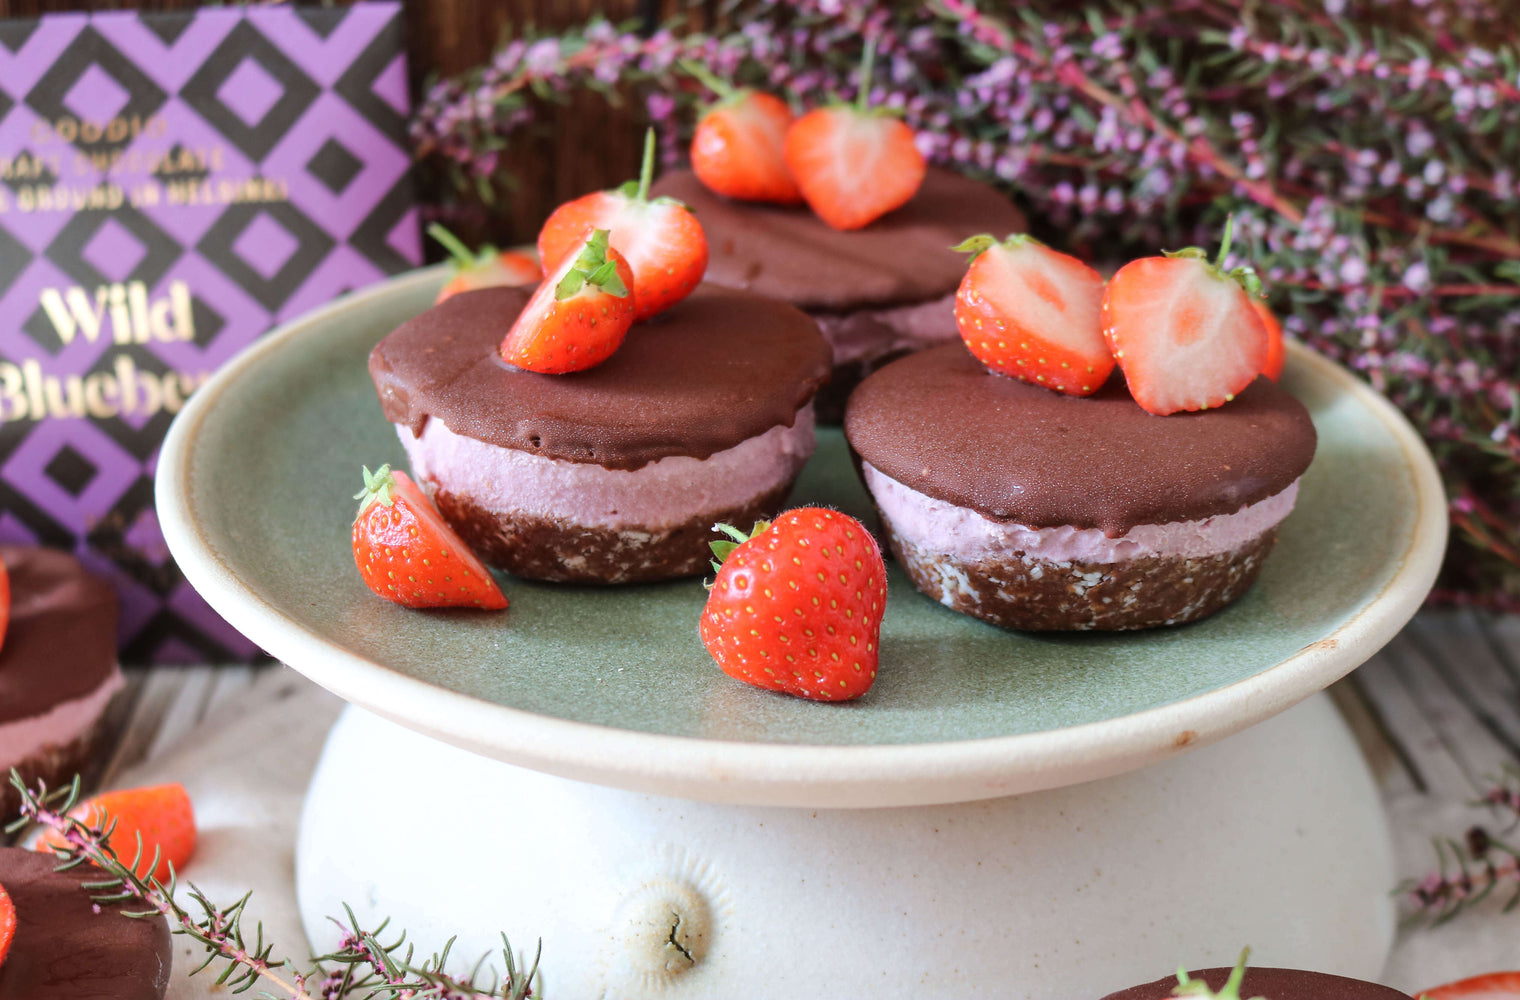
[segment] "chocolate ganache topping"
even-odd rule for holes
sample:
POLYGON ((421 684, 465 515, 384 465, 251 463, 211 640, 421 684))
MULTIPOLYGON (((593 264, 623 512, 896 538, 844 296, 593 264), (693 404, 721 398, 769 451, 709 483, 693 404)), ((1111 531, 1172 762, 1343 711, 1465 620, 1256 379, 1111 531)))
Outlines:
POLYGON ((920 302, 940 298, 954 291, 966 272, 965 256, 949 249, 970 236, 989 231, 1000 238, 1024 230, 1027 224, 1021 212, 993 187, 945 170, 931 167, 919 192, 903 207, 856 231, 833 230, 805 206, 791 207, 732 201, 710 191, 689 171, 670 172, 653 186, 652 194, 681 200, 694 212, 704 227, 710 251, 706 280, 781 299, 810 311, 843 311, 920 302))
POLYGON ((55 549, 20 546, 0 546, 0 555, 9 576, 12 599, 11 618, 0 653, 0 724, 44 714, 58 704, 89 695, 109 678, 116 664, 117 599, 110 584, 90 574, 72 555, 55 549))
POLYGON ((164 917, 127 918, 122 911, 135 909, 131 903, 103 903, 97 911, 82 883, 102 880, 104 873, 92 865, 82 865, 62 873, 53 870, 59 859, 54 855, 13 848, 0 848, 0 882, 14 902, 18 922, 9 953, 0 970, 0 1000, 162 1000, 171 970, 171 938, 164 917))
POLYGON ((567 375, 544 375, 511 368, 500 359, 496 349, 529 298, 532 289, 494 288, 459 294, 402 325, 374 348, 368 365, 386 418, 419 434, 428 419, 440 419, 451 431, 492 444, 566 461, 630 470, 674 454, 704 459, 781 424, 788 426, 829 375, 832 356, 814 321, 792 306, 745 292, 706 284, 667 312, 631 328, 621 348, 603 365, 567 375))
MULTIPOLYGON (((1327 974, 1295 970, 1267 968, 1247 968, 1240 987, 1240 997, 1262 997, 1266 1000, 1410 1000, 1408 995, 1386 986, 1327 974)), ((1172 996, 1178 984, 1178 977, 1174 974, 1148 984, 1132 987, 1109 995, 1102 1000, 1164 1000, 1172 996)), ((1227 968, 1217 968, 1190 973, 1190 977, 1203 979, 1213 991, 1223 987, 1232 970, 1227 968)))
POLYGON ((868 377, 848 400, 844 433, 858 455, 886 475, 919 492, 992 518, 1041 528, 1065 525, 1101 529, 1114 538, 1139 525, 1191 520, 1232 513, 1285 489, 1309 467, 1317 437, 1305 407, 1269 380, 1260 377, 1230 403, 1215 410, 1161 417, 1148 414, 1132 401, 1119 374, 1090 398, 1069 396, 987 371, 959 341, 900 359, 868 377))

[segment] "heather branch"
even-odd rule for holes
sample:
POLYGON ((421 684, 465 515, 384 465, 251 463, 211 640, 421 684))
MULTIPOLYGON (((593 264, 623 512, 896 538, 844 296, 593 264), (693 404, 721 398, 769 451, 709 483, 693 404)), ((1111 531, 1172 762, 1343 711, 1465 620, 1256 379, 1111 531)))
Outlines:
POLYGON ((69 787, 51 791, 40 781, 34 790, 13 769, 9 780, 20 796, 20 819, 6 829, 12 833, 31 823, 51 831, 61 838, 59 871, 89 863, 102 870, 103 878, 80 884, 96 904, 141 904, 141 908, 101 915, 101 919, 165 917, 173 933, 190 937, 204 947, 205 959, 189 975, 196 975, 220 961, 225 963, 215 983, 239 994, 261 983, 291 1000, 339 1000, 346 997, 449 1000, 524 999, 532 996, 538 965, 537 957, 527 969, 519 969, 509 942, 503 937, 504 976, 499 985, 484 989, 477 985, 479 968, 464 980, 443 973, 453 942, 417 966, 410 946, 402 953, 405 934, 389 945, 381 942, 387 923, 372 931, 363 929, 351 909, 345 906, 347 921, 339 921, 340 945, 334 953, 317 958, 311 970, 299 973, 288 959, 273 959, 274 945, 264 939, 262 923, 256 925, 253 942, 247 940, 242 920, 251 892, 226 907, 217 907, 193 884, 186 885, 190 900, 201 912, 197 916, 176 901, 177 880, 171 865, 168 883, 136 873, 157 868, 157 851, 147 867, 140 866, 144 848, 139 836, 134 860, 125 863, 109 842, 116 824, 107 815, 88 823, 71 814, 81 795, 77 776, 69 787))

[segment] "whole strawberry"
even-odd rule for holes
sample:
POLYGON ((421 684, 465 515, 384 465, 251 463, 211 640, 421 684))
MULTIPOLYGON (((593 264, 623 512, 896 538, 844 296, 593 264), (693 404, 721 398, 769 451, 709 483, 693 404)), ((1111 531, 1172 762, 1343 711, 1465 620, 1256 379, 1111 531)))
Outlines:
POLYGON ((496 610, 509 604, 487 569, 443 519, 417 484, 405 473, 383 464, 374 474, 364 468, 365 487, 354 497, 362 501, 351 532, 356 565, 366 585, 379 596, 411 608, 442 607, 473 607, 496 610))
POLYGON ((860 522, 837 511, 807 506, 784 512, 772 522, 758 522, 749 535, 724 524, 718 528, 734 540, 712 543, 717 573, 700 620, 701 641, 725 673, 749 684, 814 700, 837 701, 860 697, 872 686, 878 668, 880 627, 886 600, 886 570, 876 541, 860 522))
POLYGON ((434 304, 440 303, 458 293, 482 288, 500 286, 516 286, 536 283, 542 277, 537 261, 527 254, 516 251, 501 251, 488 244, 484 245, 476 252, 471 252, 458 237, 437 222, 427 228, 427 233, 449 251, 454 274, 438 293, 434 304))
POLYGON ((1269 334, 1251 301, 1259 296, 1260 284, 1251 268, 1239 267, 1227 272, 1221 267, 1230 246, 1231 227, 1228 222, 1216 264, 1208 262, 1205 250, 1195 247, 1126 263, 1109 281, 1102 304, 1104 334, 1136 402, 1148 412, 1159 415, 1218 407, 1230 401, 1263 372, 1267 358, 1269 334))
POLYGON ((630 288, 633 279, 629 264, 609 243, 608 231, 597 229, 584 238, 575 255, 565 258, 535 291, 500 345, 501 358, 519 368, 545 374, 561 374, 588 369, 603 362, 617 350, 634 320, 637 299, 630 288))
POLYGON ((986 234, 970 238, 953 249, 972 254, 970 266, 956 293, 955 314, 959 332, 973 355, 991 370, 1071 395, 1088 396, 1104 385, 1115 363, 1102 331, 1101 312, 1104 284, 1101 275, 1080 260, 1052 249, 1030 236, 1013 235, 1000 242, 986 234))
POLYGON ((596 192, 558 206, 545 222, 537 242, 544 276, 552 275, 565 258, 577 252, 592 229, 608 229, 612 246, 626 259, 631 270, 635 307, 634 322, 641 322, 665 311, 690 294, 702 280, 710 254, 702 225, 684 204, 670 198, 648 199, 648 191, 653 178, 654 134, 652 128, 647 134, 640 179, 613 190, 596 192))
POLYGON ((794 117, 788 103, 773 95, 749 89, 735 89, 715 77, 699 64, 684 62, 683 67, 717 93, 720 100, 706 109, 699 120, 689 149, 692 170, 707 188, 728 198, 792 205, 803 199, 785 160, 785 137, 794 117))
POLYGON ((916 194, 926 175, 926 161, 917 148, 913 129, 884 109, 868 107, 873 49, 868 42, 863 63, 859 99, 855 105, 836 104, 816 109, 796 120, 786 134, 785 160, 806 202, 825 223, 838 230, 857 230, 908 202, 916 194))

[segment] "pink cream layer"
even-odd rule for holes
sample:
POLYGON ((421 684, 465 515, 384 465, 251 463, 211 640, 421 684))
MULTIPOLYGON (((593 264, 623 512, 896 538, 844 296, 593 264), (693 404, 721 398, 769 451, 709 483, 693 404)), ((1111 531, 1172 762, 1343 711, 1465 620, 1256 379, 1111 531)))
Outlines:
POLYGON ((82 697, 59 703, 41 715, 16 720, 0 725, 0 771, 6 771, 46 748, 65 746, 88 733, 98 720, 111 698, 125 684, 120 669, 114 669, 105 681, 92 691, 82 697))
POLYGON ((834 365, 838 366, 868 358, 872 359, 890 354, 916 351, 950 341, 958 335, 954 314, 954 293, 940 299, 890 308, 868 309, 842 315, 825 313, 811 314, 833 350, 834 365))
POLYGON ((971 509, 959 507, 917 492, 864 463, 864 479, 883 517, 902 538, 923 549, 973 563, 1022 552, 1026 557, 1055 563, 1070 562, 1112 563, 1151 556, 1193 558, 1234 551, 1282 521, 1292 509, 1299 488, 1297 479, 1282 491, 1233 513, 1200 520, 1138 525, 1122 536, 1111 538, 1100 529, 1065 526, 1038 529, 1016 523, 995 521, 971 509))
POLYGON ((664 529, 713 512, 734 509, 792 479, 815 450, 813 410, 811 404, 798 411, 793 426, 778 426, 704 459, 673 455, 633 470, 609 469, 593 463, 568 462, 482 442, 450 431, 440 419, 429 419, 420 438, 398 425, 398 432, 416 479, 434 482, 449 493, 469 498, 491 511, 560 520, 591 527, 664 529))

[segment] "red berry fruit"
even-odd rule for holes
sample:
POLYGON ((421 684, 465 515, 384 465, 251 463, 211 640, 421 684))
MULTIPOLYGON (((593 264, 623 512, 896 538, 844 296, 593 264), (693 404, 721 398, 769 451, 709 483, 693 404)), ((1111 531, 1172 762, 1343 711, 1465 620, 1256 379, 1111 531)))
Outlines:
POLYGON ((648 190, 653 177, 654 137, 652 129, 647 135, 641 178, 613 190, 592 193, 559 206, 550 216, 539 233, 538 249, 545 277, 554 274, 563 261, 578 252, 591 230, 609 230, 611 246, 626 259, 632 273, 631 287, 635 305, 634 322, 640 322, 663 312, 690 294, 703 279, 710 252, 701 224, 685 205, 671 198, 648 199, 648 190))
MULTIPOLYGON (((88 825, 109 831, 108 844, 125 865, 131 866, 139 878, 152 877, 163 883, 168 883, 172 871, 177 874, 189 863, 197 844, 197 829, 191 799, 182 784, 174 783, 106 792, 85 800, 71 809, 69 815, 88 825)), ((37 849, 59 851, 68 846, 62 835, 50 830, 39 839, 37 849)))
POLYGON ((487 569, 434 508, 420 487, 405 473, 383 465, 374 473, 364 468, 365 487, 354 497, 362 502, 351 532, 355 561, 365 584, 379 596, 411 608, 444 607, 472 607, 497 610, 509 604, 487 569))
POLYGON ((1508 971, 1479 975, 1420 992, 1415 996, 1432 1000, 1520 1000, 1520 971, 1508 971))
POLYGON ((498 250, 489 244, 482 246, 478 252, 471 252, 457 236, 438 223, 432 223, 426 231, 449 251, 454 272, 450 280, 443 286, 435 300, 437 304, 458 293, 487 287, 524 285, 536 283, 542 277, 538 262, 523 252, 498 250))
POLYGON ((785 137, 794 117, 788 103, 773 95, 749 89, 734 89, 696 63, 681 64, 719 95, 719 100, 701 115, 689 150, 692 169, 700 181, 713 192, 734 199, 785 204, 798 204, 803 198, 785 160, 785 137))
POLYGON ((1261 299, 1252 297, 1252 306, 1266 329, 1268 336, 1266 358, 1262 373, 1272 380, 1279 381, 1286 361, 1286 348, 1281 324, 1269 306, 1261 299))
POLYGON ((954 250, 972 253, 971 264, 956 293, 955 316, 960 333, 973 355, 993 371, 1073 395, 1088 396, 1105 383, 1115 363, 1102 330, 1101 312, 1104 284, 1100 274, 1076 258, 1056 251, 1028 236, 1014 235, 999 243, 989 234, 968 239, 954 250))
POLYGON ((863 695, 873 684, 878 665, 880 625, 886 602, 886 570, 876 541, 860 522, 837 511, 811 507, 786 511, 771 522, 758 522, 750 535, 727 526, 719 527, 734 540, 713 543, 717 573, 700 620, 701 640, 720 667, 732 677, 756 686, 820 701, 849 700, 863 695))
MULTIPOLYGON (((1147 411, 1159 415, 1218 407, 1229 401, 1263 372, 1268 353, 1268 332, 1252 304, 1260 286, 1250 268, 1237 268, 1227 274, 1218 263, 1209 263, 1203 250, 1195 247, 1126 263, 1109 281, 1102 305, 1105 336, 1136 402, 1147 411)), ((1229 226, 1217 261, 1223 262, 1229 246, 1229 226)))
POLYGON ((499 352, 504 360, 522 369, 547 374, 561 374, 588 369, 605 361, 618 349, 634 320, 637 299, 630 289, 633 279, 629 263, 609 244, 608 231, 597 229, 584 239, 578 253, 567 258, 540 284, 502 342, 499 352))
POLYGON ((814 110, 795 121, 786 135, 785 154, 788 167, 809 207, 826 223, 837 230, 857 230, 908 202, 917 192, 926 174, 926 161, 917 148, 913 130, 886 110, 868 108, 873 50, 868 43, 861 71, 860 97, 855 106, 835 105, 814 110))

